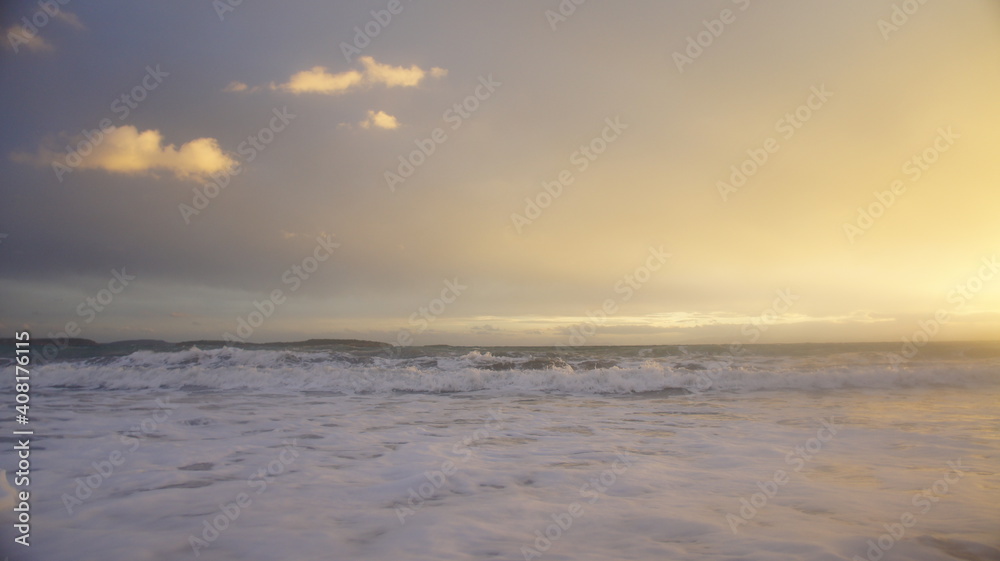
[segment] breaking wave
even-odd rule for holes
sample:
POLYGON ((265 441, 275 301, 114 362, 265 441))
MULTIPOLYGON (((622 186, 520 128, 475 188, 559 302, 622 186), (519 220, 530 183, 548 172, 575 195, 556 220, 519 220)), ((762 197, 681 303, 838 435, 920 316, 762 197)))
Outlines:
POLYGON ((323 391, 347 394, 410 392, 433 393, 455 392, 604 394, 613 395, 671 391, 707 392, 722 391, 797 390, 955 386, 967 387, 1000 384, 1000 360, 995 357, 976 359, 951 358, 895 363, 884 353, 854 352, 819 355, 756 355, 735 357, 716 353, 650 353, 621 353, 605 349, 598 352, 519 352, 458 349, 407 356, 337 351, 258 350, 227 347, 204 350, 193 346, 188 350, 172 352, 139 351, 119 357, 97 357, 35 366, 34 383, 42 387, 94 389, 158 389, 284 391, 323 391))

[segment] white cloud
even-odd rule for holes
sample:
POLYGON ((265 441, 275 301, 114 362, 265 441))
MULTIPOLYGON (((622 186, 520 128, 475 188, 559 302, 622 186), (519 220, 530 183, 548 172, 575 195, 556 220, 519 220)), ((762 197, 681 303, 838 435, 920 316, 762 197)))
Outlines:
POLYGON ((242 92, 248 90, 248 85, 244 83, 237 81, 232 81, 225 87, 223 91, 228 92, 242 92))
POLYGON ((387 87, 414 87, 419 85, 428 73, 433 77, 441 77, 447 75, 447 70, 435 67, 428 72, 415 65, 409 67, 393 66, 379 63, 369 56, 358 58, 365 69, 361 71, 354 69, 338 73, 330 73, 326 67, 318 66, 293 74, 285 84, 271 84, 271 88, 298 94, 305 93, 338 94, 354 89, 367 88, 376 85, 383 85, 387 87))
POLYGON ((426 72, 415 65, 409 67, 393 66, 379 63, 371 57, 361 57, 360 60, 365 68, 364 75, 365 81, 371 84, 383 84, 389 87, 416 87, 423 79, 426 72))
POLYGON ((393 116, 388 114, 383 111, 377 111, 369 110, 366 119, 360 123, 361 127, 366 129, 373 128, 378 128, 391 130, 399 127, 398 120, 393 116))
MULTIPOLYGON (((17 54, 23 46, 32 52, 51 52, 55 50, 54 46, 40 35, 46 24, 44 24, 34 30, 30 30, 22 25, 12 25, 3 31, 6 39, 6 45, 17 54)), ((75 14, 61 10, 59 10, 50 18, 60 21, 81 31, 86 28, 75 14)))
MULTIPOLYGON (((164 144, 162 134, 157 130, 139 131, 135 126, 123 126, 110 129, 96 142, 84 144, 92 146, 92 150, 76 159, 68 159, 66 152, 59 152, 48 146, 42 146, 36 154, 15 154, 11 157, 16 161, 41 165, 53 165, 57 163, 75 169, 91 169, 123 174, 149 174, 157 172, 168 172, 182 180, 200 180, 213 173, 225 170, 235 165, 236 161, 220 149, 217 140, 213 138, 198 138, 177 146, 173 144, 164 144)), ((71 138, 71 145, 76 146, 83 141, 82 137, 71 138)))
POLYGON ((330 74, 325 67, 317 66, 309 70, 299 72, 291 76, 288 83, 277 85, 271 84, 271 89, 279 89, 294 93, 315 93, 332 94, 345 92, 352 87, 361 83, 363 74, 355 70, 334 74, 330 74))
POLYGON ((20 25, 15 25, 5 29, 6 43, 16 54, 23 47, 33 52, 50 52, 54 50, 53 45, 47 41, 38 33, 32 33, 20 25))

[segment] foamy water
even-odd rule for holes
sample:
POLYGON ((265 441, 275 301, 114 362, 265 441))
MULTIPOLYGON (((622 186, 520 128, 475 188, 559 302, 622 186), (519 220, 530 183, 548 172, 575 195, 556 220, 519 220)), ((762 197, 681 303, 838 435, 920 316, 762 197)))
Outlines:
MULTIPOLYGON (((448 348, 415 350, 405 356, 340 350, 186 349, 169 353, 141 351, 123 356, 83 358, 36 367, 33 387, 32 547, 9 552, 12 560, 145 560, 570 559, 897 560, 1000 559, 1000 362, 994 352, 935 351, 896 367, 873 349, 770 349, 735 358, 712 349, 663 348, 562 351, 448 348)), ((16 468, 9 454, 0 468, 16 468)))

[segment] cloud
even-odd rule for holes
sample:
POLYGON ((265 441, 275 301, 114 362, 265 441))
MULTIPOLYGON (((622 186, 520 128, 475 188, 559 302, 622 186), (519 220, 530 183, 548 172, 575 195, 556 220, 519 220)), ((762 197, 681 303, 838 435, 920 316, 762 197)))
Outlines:
MULTIPOLYGON (((612 324, 600 325, 597 329, 597 334, 637 335, 644 334, 660 334, 677 332, 681 329, 677 327, 630 323, 623 323, 619 324, 612 324)), ((593 324, 584 323, 580 323, 570 326, 562 326, 554 328, 552 332, 562 335, 573 335, 577 333, 585 333, 594 327, 593 324)))
POLYGON ((381 110, 376 112, 369 109, 366 120, 365 120, 360 123, 360 127, 367 129, 374 127, 378 128, 391 130, 399 127, 398 120, 393 116, 388 114, 381 110))
POLYGON ((379 63, 369 56, 358 58, 364 67, 362 71, 354 69, 334 74, 325 67, 319 66, 292 75, 288 82, 279 85, 271 84, 270 88, 298 94, 305 93, 317 93, 330 95, 344 93, 352 89, 367 88, 377 85, 383 85, 387 87, 417 87, 428 73, 434 77, 441 77, 447 74, 447 70, 436 67, 427 72, 415 65, 409 67, 393 66, 379 63))
POLYGON ((328 94, 341 93, 362 82, 363 77, 361 73, 355 70, 337 74, 330 74, 325 67, 317 66, 311 69, 294 74, 287 83, 279 85, 272 85, 271 89, 279 89, 294 93, 319 93, 328 94))
POLYGON ((74 146, 89 145, 94 147, 86 156, 71 159, 65 152, 58 152, 48 146, 41 147, 37 154, 16 153, 11 156, 16 161, 41 165, 53 165, 57 163, 78 169, 93 169, 122 174, 147 174, 161 171, 170 173, 182 180, 200 180, 212 173, 228 169, 236 164, 235 160, 221 150, 215 138, 197 138, 178 147, 172 144, 164 145, 162 134, 157 130, 140 131, 131 125, 108 129, 103 136, 94 142, 86 141, 82 136, 70 139, 74 146))
POLYGON ((248 86, 248 84, 238 81, 231 81, 223 90, 224 92, 231 93, 243 93, 241 92, 255 93, 261 90, 262 86, 248 86))
POLYGON ((79 30, 84 30, 86 28, 76 15, 70 12, 63 10, 61 10, 55 14, 54 18, 59 20, 79 30))
POLYGON ((389 87, 416 87, 423 79, 426 72, 415 65, 408 68, 392 66, 378 63, 371 57, 361 57, 360 60, 365 67, 364 75, 366 80, 373 84, 383 84, 389 87))
POLYGON ((280 228, 279 232, 281 239, 286 240, 299 238, 309 240, 315 240, 318 238, 334 237, 334 234, 330 234, 324 230, 319 230, 321 231, 311 233, 301 232, 291 232, 280 228))
POLYGON ((32 52, 49 52, 54 51, 53 45, 47 41, 38 33, 32 33, 21 25, 15 25, 5 29, 6 43, 16 54, 20 51, 21 47, 25 47, 32 52))
MULTIPOLYGON (((55 50, 54 46, 41 36, 41 31, 45 26, 44 24, 34 30, 30 30, 23 25, 13 25, 4 30, 7 46, 17 54, 22 46, 33 52, 51 52, 55 50)), ((60 21, 79 30, 87 29, 75 14, 61 10, 52 15, 52 19, 60 21)))

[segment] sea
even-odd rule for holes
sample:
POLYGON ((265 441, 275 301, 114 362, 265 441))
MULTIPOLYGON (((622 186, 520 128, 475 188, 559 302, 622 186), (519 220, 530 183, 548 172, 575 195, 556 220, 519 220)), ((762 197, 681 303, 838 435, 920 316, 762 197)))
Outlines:
POLYGON ((15 423, 14 358, 7 348, 0 363, 9 380, 0 394, 4 398, 0 559, 45 561, 508 560, 954 561, 1000 560, 1000 343, 904 343, 594 347, 399 347, 338 341, 229 346, 211 341, 179 344, 143 341, 64 348, 50 360, 37 355, 30 366, 30 407, 26 424, 15 423), (30 469, 18 479, 19 453, 30 449, 30 469), (27 506, 13 493, 30 492, 27 506), (27 532, 29 547, 13 541, 27 532))

